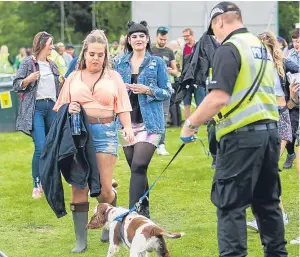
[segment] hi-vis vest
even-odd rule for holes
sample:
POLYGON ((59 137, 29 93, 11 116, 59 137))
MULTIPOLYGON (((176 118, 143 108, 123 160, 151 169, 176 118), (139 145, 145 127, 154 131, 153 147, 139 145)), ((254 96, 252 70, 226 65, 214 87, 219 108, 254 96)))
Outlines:
POLYGON ((10 74, 14 73, 14 71, 13 67, 10 63, 8 59, 9 54, 5 55, 0 55, 0 73, 10 74))
POLYGON ((224 43, 231 42, 237 47, 241 57, 241 67, 230 99, 225 107, 221 109, 220 113, 214 117, 216 124, 216 137, 217 141, 220 141, 221 137, 237 129, 260 120, 270 119, 271 120, 278 121, 279 116, 274 89, 274 67, 273 60, 269 52, 262 51, 262 44, 259 39, 250 33, 241 33, 233 36, 224 43), (240 100, 244 97, 256 78, 262 63, 263 58, 267 53, 267 64, 264 75, 262 79, 259 87, 252 100, 248 101, 252 95, 253 89, 250 93, 239 107, 226 118, 224 118, 224 115, 229 112, 232 108, 238 104, 240 100))

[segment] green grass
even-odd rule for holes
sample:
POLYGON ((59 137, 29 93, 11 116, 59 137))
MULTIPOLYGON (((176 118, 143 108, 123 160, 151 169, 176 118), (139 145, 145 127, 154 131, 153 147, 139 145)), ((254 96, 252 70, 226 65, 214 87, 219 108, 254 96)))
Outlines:
MULTIPOLYGON (((35 201, 31 197, 32 186, 31 179, 31 161, 33 150, 33 144, 30 138, 20 133, 1 133, 0 138, 0 250, 4 252, 10 257, 50 257, 73 256, 69 252, 75 243, 71 213, 67 209, 68 215, 58 220, 44 198, 35 201)), ((204 155, 203 150, 199 142, 186 146, 158 183, 151 193, 151 211, 152 219, 167 230, 177 232, 185 232, 186 234, 183 238, 175 240, 167 240, 172 257, 214 257, 218 256, 215 207, 210 201, 210 193, 212 178, 214 173, 210 168, 211 158, 204 155)), ((288 242, 299 235, 299 201, 298 180, 295 168, 281 173, 283 192, 282 199, 291 222, 286 227, 286 238, 288 242)), ((123 151, 120 151, 120 159, 117 163, 114 176, 119 182, 119 200, 118 205, 127 207, 128 200, 129 169, 124 159, 123 151)), ((80 256, 98 257, 106 256, 108 245, 99 242, 100 230, 90 230, 88 236, 88 250, 80 256)), ((160 157, 155 154, 148 171, 150 183, 155 180, 172 156, 160 157)), ((258 234, 248 230, 249 257, 263 257, 262 248, 258 234)), ((173 156, 180 144, 179 136, 179 129, 168 129, 167 140, 167 148, 173 156)), ((297 257, 299 250, 298 246, 288 244, 289 257, 297 257)), ((64 183, 66 207, 70 201, 70 186, 64 183)), ((200 136, 207 146, 206 134, 204 126, 201 130, 200 136)), ((122 248, 118 256, 123 257, 130 256, 126 249, 122 248)), ((90 199, 91 204, 90 217, 96 203, 96 199, 90 199)), ((248 220, 252 218, 252 212, 248 211, 248 220)))

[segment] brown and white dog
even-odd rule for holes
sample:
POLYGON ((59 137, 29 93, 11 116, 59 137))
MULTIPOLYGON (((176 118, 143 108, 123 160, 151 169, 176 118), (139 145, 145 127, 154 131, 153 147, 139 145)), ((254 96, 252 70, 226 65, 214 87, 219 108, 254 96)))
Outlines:
POLYGON ((107 257, 113 257, 119 250, 119 245, 122 241, 120 231, 120 227, 122 230, 122 234, 126 244, 130 249, 130 257, 146 257, 148 256, 147 252, 151 252, 155 251, 159 257, 170 257, 170 254, 163 236, 174 239, 179 238, 185 234, 183 233, 169 233, 149 219, 135 212, 133 212, 127 215, 120 226, 120 222, 114 220, 116 218, 129 210, 121 207, 116 208, 106 203, 101 203, 95 208, 95 213, 87 226, 88 229, 96 229, 104 227, 109 230, 109 236, 110 242, 107 257))

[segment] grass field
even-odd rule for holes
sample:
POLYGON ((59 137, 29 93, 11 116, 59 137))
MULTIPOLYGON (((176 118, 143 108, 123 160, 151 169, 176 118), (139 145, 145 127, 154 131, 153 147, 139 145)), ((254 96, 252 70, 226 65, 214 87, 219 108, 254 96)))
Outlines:
MULTIPOLYGON (((10 257, 57 257, 74 256, 69 253, 75 242, 71 212, 67 209, 68 215, 58 220, 44 198, 35 201, 31 197, 32 188, 31 177, 31 161, 33 150, 33 144, 30 138, 20 133, 1 133, 0 138, 0 250, 4 252, 10 257)), ((151 193, 151 215, 153 220, 170 231, 187 233, 183 238, 175 240, 167 240, 172 257, 218 257, 218 251, 216 233, 216 220, 215 207, 210 201, 210 192, 212 179, 214 172, 210 168, 211 158, 204 155, 203 149, 198 141, 185 147, 151 193)), ((298 180, 295 168, 281 173, 283 192, 282 199, 286 210, 289 216, 290 222, 286 227, 286 238, 288 242, 299 235, 299 199, 298 180)), ((114 176, 119 182, 118 192, 119 196, 118 205, 127 206, 128 200, 129 169, 125 161, 122 151, 120 151, 120 159, 117 163, 114 176)), ((108 245, 99 242, 100 230, 91 230, 88 235, 88 250, 80 256, 99 257, 106 256, 108 245)), ((165 166, 172 156, 160 157, 155 154, 148 171, 151 183, 165 166)), ((248 231, 249 257, 259 257, 263 255, 258 233, 248 231)), ((173 155, 180 145, 179 134, 179 129, 168 129, 167 138, 167 148, 173 155)), ((299 257, 299 247, 288 243, 289 257, 299 257)), ((64 183, 66 207, 70 201, 70 186, 64 183)), ((202 127, 200 135, 207 146, 205 127, 202 127)), ((128 251, 123 248, 117 256, 124 257, 129 256, 128 251)), ((96 203, 96 199, 90 199, 91 205, 90 217, 96 203)), ((253 217, 249 210, 248 221, 253 217)))

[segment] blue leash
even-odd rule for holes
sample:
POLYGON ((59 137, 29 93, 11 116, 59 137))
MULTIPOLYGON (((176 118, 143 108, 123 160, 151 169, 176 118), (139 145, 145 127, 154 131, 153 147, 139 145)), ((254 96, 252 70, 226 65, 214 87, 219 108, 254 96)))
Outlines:
MULTIPOLYGON (((126 242, 124 236, 122 232, 122 225, 123 221, 126 217, 126 216, 135 211, 140 209, 142 202, 146 197, 147 199, 147 195, 156 184, 163 174, 167 169, 173 161, 185 146, 185 143, 183 143, 172 158, 164 169, 161 173, 152 184, 148 189, 140 198, 138 202, 128 211, 120 215, 113 220, 116 221, 120 223, 119 228, 120 232, 120 236, 123 242, 129 247, 126 242)), ((199 140, 201 143, 204 149, 205 154, 209 155, 209 152, 206 151, 204 144, 201 139, 197 138, 198 137, 193 136, 193 140, 190 141, 192 141, 199 140)))

